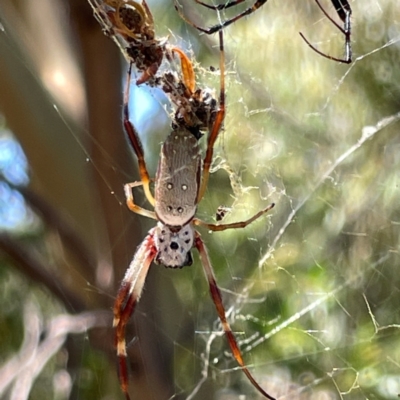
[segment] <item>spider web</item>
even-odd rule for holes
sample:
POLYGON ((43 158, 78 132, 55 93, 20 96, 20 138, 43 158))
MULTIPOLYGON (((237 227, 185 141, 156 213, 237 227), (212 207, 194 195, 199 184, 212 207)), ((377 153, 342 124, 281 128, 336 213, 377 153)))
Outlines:
MULTIPOLYGON (((219 205, 229 207, 224 223, 243 220, 274 201, 277 205, 269 214, 245 229, 210 234, 202 231, 224 300, 226 310, 248 366, 260 384, 271 394, 280 399, 395 399, 400 392, 399 315, 399 149, 399 71, 400 15, 395 0, 353 1, 352 34, 354 60, 351 65, 336 64, 315 54, 299 37, 299 30, 320 50, 341 57, 343 50, 343 39, 311 0, 295 7, 290 0, 270 1, 258 11, 225 30, 227 114, 223 133, 217 143, 210 184, 198 212, 200 218, 211 222, 219 205)), ((174 391, 162 397, 174 399, 254 399, 259 398, 232 358, 219 324, 197 256, 194 266, 177 271, 153 267, 135 318, 138 327, 128 338, 144 358, 144 374, 150 394, 138 394, 138 399, 157 398, 154 363, 164 369, 174 391), (152 347, 166 348, 162 358, 153 361, 146 345, 146 336, 151 336, 152 347)), ((171 41, 191 51, 197 62, 197 79, 203 85, 218 90, 219 73, 208 68, 219 64, 216 37, 199 36, 177 18, 169 2, 150 3, 159 35, 171 33, 171 41)), ((101 153, 100 161, 87 150, 88 135, 78 136, 69 120, 56 113, 60 125, 64 125, 76 162, 60 159, 58 166, 86 175, 93 164, 111 194, 112 201, 123 209, 123 194, 100 165, 112 170, 121 170, 122 183, 138 178, 129 166, 113 159, 112 150, 100 142, 91 142, 101 153)), ((117 398, 119 392, 102 383, 115 379, 113 365, 92 351, 92 343, 85 336, 76 380, 69 383, 77 398, 117 398)), ((157 92, 140 88, 136 95, 150 100, 149 108, 133 110, 135 123, 143 139, 150 170, 154 176, 160 143, 168 132, 165 104, 157 92), (153 117, 151 126, 145 116, 151 113, 153 117)), ((65 311, 60 305, 43 307, 47 294, 37 294, 38 288, 29 288, 23 275, 7 279, 3 289, 4 321, 16 312, 36 313, 43 324, 65 311), (11 307, 10 298, 18 298, 19 308, 11 307), (20 295, 21 281, 29 294, 20 295)), ((57 271, 57 279, 86 283, 88 299, 92 291, 104 300, 95 309, 110 309, 116 290, 100 272, 109 270, 99 265, 95 276, 87 276, 67 259, 69 279, 57 271)), ((132 225, 139 243, 154 221, 133 220, 118 235, 109 239, 107 251, 112 252, 121 242, 125 243, 125 258, 131 258, 135 248, 130 237, 132 225)), ((73 350, 61 346, 59 355, 41 376, 42 382, 63 382, 73 375, 61 356, 73 350)), ((216 23, 213 14, 185 1, 185 14, 203 26, 216 23)), ((46 234, 40 251, 58 262, 62 246, 46 234)), ((18 354, 20 343, 4 343, 4 354, 18 354)), ((128 262, 121 261, 114 278, 118 283, 128 262)), ((328 0, 323 3, 330 15, 336 16, 328 0)), ((238 8, 221 14, 222 19, 236 13, 238 8)), ((33 169, 35 180, 42 180, 39 170, 33 169)), ((30 396, 43 396, 35 386, 30 396)), ((34 323, 25 318, 25 330, 34 323)), ((0 383, 6 381, 3 368, 0 383)), ((79 337, 80 329, 71 328, 79 337)), ((37 232, 37 222, 30 232, 37 232)))

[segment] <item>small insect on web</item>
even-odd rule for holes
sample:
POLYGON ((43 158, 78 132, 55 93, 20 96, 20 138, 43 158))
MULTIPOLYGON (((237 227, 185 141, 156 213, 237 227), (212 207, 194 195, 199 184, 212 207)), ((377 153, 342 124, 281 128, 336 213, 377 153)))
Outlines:
MULTIPOLYGON (((351 33, 351 15, 352 11, 350 5, 347 0, 331 0, 332 3, 339 17, 342 21, 344 25, 343 28, 331 18, 322 6, 319 0, 315 0, 318 6, 326 16, 345 37, 345 58, 339 58, 331 56, 320 51, 308 41, 301 32, 300 35, 310 48, 322 56, 326 58, 337 62, 349 64, 352 62, 351 33)), ((212 34, 217 32, 232 24, 242 18, 249 15, 257 10, 265 4, 269 0, 257 0, 254 4, 235 16, 210 27, 204 28, 195 24, 186 18, 180 9, 181 7, 177 0, 174 0, 175 4, 175 8, 183 20, 198 30, 206 34, 212 34)), ((198 0, 192 0, 192 1, 211 10, 218 11, 225 10, 240 4, 246 0, 233 0, 217 5, 211 5, 198 0)))
POLYGON ((172 129, 162 146, 154 186, 155 198, 144 191, 150 203, 154 205, 154 211, 147 210, 135 204, 132 189, 139 185, 149 186, 149 180, 143 150, 137 131, 130 121, 128 107, 130 74, 129 70, 124 102, 124 124, 139 162, 141 181, 125 184, 125 191, 127 206, 131 211, 158 221, 157 225, 149 231, 143 242, 139 246, 121 284, 114 306, 115 341, 119 363, 119 373, 121 387, 127 399, 130 399, 128 391, 128 375, 125 333, 127 323, 132 314, 141 295, 145 280, 152 262, 174 269, 191 265, 193 261, 191 251, 194 247, 198 250, 204 273, 208 282, 210 293, 233 356, 253 386, 266 398, 274 400, 257 382, 245 364, 235 337, 227 319, 221 295, 205 245, 200 235, 193 227, 202 226, 214 231, 243 228, 259 218, 273 208, 273 203, 245 221, 226 224, 210 224, 195 217, 197 206, 204 194, 208 181, 210 167, 213 155, 213 147, 218 136, 225 116, 225 94, 223 32, 219 31, 220 47, 220 90, 218 107, 208 134, 206 155, 202 161, 197 137, 193 134, 191 126, 173 124, 172 129))

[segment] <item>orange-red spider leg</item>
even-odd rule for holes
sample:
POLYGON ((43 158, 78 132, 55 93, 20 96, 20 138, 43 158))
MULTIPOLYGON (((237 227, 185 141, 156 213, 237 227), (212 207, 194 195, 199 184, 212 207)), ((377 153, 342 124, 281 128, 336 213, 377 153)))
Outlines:
POLYGON ((207 187, 210 169, 212 161, 213 155, 213 150, 215 142, 220 132, 223 121, 225 117, 225 57, 224 53, 223 32, 219 30, 220 63, 220 86, 219 105, 219 109, 216 115, 214 123, 208 137, 207 148, 205 157, 203 163, 203 169, 201 186, 198 195, 197 199, 197 203, 199 203, 203 196, 207 187))
POLYGON ((267 393, 257 382, 248 369, 243 360, 242 355, 228 321, 227 320, 221 294, 216 282, 215 275, 208 256, 207 250, 201 238, 199 233, 196 232, 195 241, 195 245, 199 253, 203 268, 208 282, 211 295, 225 334, 233 355, 239 365, 253 386, 264 396, 270 400, 277 400, 267 393))
POLYGON ((138 134, 136 130, 132 124, 129 119, 129 93, 131 78, 131 74, 132 62, 129 67, 128 72, 125 92, 124 99, 123 111, 124 115, 123 121, 126 132, 137 157, 139 169, 140 177, 143 184, 144 190, 146 197, 150 204, 154 206, 155 203, 154 198, 150 190, 150 179, 146 165, 144 157, 143 147, 138 134))
POLYGON ((150 266, 157 252, 154 245, 153 234, 153 228, 138 248, 132 261, 126 273, 119 290, 114 305, 114 314, 115 340, 115 345, 117 349, 117 353, 119 368, 119 378, 121 388, 127 400, 131 400, 128 393, 129 379, 127 360, 126 341, 125 337, 126 326, 134 310, 136 305, 140 298, 146 277, 150 266))

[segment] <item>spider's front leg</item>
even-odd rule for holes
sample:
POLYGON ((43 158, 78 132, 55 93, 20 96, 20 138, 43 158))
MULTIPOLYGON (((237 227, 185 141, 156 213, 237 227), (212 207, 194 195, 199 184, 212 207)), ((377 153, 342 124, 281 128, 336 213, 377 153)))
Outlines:
POLYGON ((117 354, 119 366, 119 374, 120 384, 127 400, 130 399, 128 392, 128 385, 129 381, 127 363, 126 359, 127 355, 125 334, 127 322, 134 311, 136 305, 140 298, 146 277, 150 266, 156 255, 157 250, 154 244, 154 227, 139 246, 131 263, 125 275, 118 292, 114 305, 114 320, 113 324, 115 328, 115 345, 117 349, 117 354))

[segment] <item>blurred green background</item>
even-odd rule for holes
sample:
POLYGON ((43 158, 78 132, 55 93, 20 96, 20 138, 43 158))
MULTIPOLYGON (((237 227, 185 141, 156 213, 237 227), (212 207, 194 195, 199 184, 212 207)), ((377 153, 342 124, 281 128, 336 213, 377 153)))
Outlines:
MULTIPOLYGON (((400 281, 399 266, 400 198, 400 8, 395 0, 351 1, 353 64, 335 64, 313 52, 299 36, 300 31, 321 51, 341 58, 345 39, 324 16, 314 1, 269 0, 261 9, 225 30, 227 114, 223 131, 215 147, 216 156, 208 190, 199 208, 198 217, 212 222, 218 205, 233 207, 224 222, 243 220, 275 201, 275 210, 245 229, 210 234, 202 229, 231 323, 252 373, 266 390, 279 399, 396 399, 400 391, 400 281)), ((0 0, 0 169, 2 173, 0 192, 0 397, 7 399, 123 399, 118 385, 111 324, 111 310, 118 286, 137 246, 154 222, 130 213, 125 206, 122 184, 137 180, 136 160, 123 135, 121 120, 122 94, 126 63, 111 40, 105 37, 85 0, 0 0)), ((260 399, 233 360, 220 328, 197 255, 192 267, 174 271, 153 265, 128 335, 132 399, 260 399)), ((196 62, 197 85, 219 91, 218 36, 200 35, 177 16, 172 0, 149 1, 159 37, 168 36, 170 43, 182 47, 196 62)), ((132 118, 140 132, 151 174, 155 173, 160 145, 169 131, 165 97, 157 91, 142 87, 132 90, 132 118)), ((185 16, 206 27, 217 22, 215 14, 188 0, 181 2, 185 16)), ((329 0, 320 0, 328 13, 338 20, 329 0)), ((220 16, 227 18, 252 3, 248 2, 220 16)), ((143 196, 139 203, 150 209, 143 196)))

